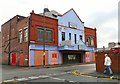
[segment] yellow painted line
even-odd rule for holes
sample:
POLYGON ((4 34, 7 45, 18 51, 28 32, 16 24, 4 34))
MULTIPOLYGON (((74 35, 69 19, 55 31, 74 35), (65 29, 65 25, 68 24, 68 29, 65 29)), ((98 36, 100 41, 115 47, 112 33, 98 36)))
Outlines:
POLYGON ((79 70, 75 70, 71 72, 73 74, 79 76, 87 77, 98 78, 109 80, 112 80, 116 78, 112 78, 115 76, 108 77, 98 76, 99 77, 95 76, 90 76, 83 74, 78 74, 77 71, 79 70))

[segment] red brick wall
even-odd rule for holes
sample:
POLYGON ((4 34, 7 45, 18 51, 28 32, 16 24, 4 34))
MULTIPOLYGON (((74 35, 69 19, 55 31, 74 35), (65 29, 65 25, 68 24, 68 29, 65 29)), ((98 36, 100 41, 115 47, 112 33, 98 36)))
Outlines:
MULTIPOLYGON (((95 42, 94 48, 97 48, 97 39, 96 28, 94 29, 87 27, 85 27, 84 30, 85 38, 85 42, 87 42, 86 37, 89 36, 93 36, 94 38, 94 44, 95 42)), ((90 47, 92 47, 91 45, 90 47)))
POLYGON ((46 44, 47 45, 53 45, 57 46, 58 44, 58 20, 47 17, 44 17, 40 15, 36 14, 33 12, 32 12, 30 17, 31 21, 30 30, 30 41, 35 41, 36 44, 43 44, 42 42, 38 42, 37 39, 38 41, 38 32, 37 28, 40 27, 44 27, 44 26, 48 28, 52 28, 53 30, 52 35, 53 33, 52 37, 53 35, 53 41, 49 43, 48 42, 44 44, 46 44))
POLYGON ((109 51, 107 52, 97 52, 96 55, 96 71, 99 72, 103 72, 105 67, 104 64, 104 57, 105 53, 109 53, 108 54, 112 61, 111 68, 114 73, 120 73, 120 56, 116 55, 116 54, 109 51))
POLYGON ((3 51, 5 51, 5 47, 7 52, 8 52, 8 46, 6 49, 6 45, 7 46, 9 41, 8 40, 7 35, 11 35, 9 36, 11 40, 10 41, 10 50, 12 53, 11 52, 11 56, 13 52, 14 53, 16 53, 17 57, 16 61, 17 59, 17 66, 18 64, 19 59, 18 61, 19 57, 19 46, 18 39, 19 35, 18 37, 19 34, 18 29, 19 29, 17 24, 19 24, 17 23, 25 18, 25 17, 17 15, 16 16, 12 18, 12 19, 7 21, 7 22, 2 25, 2 52, 3 58, 2 56, 3 60, 3 64, 8 64, 8 54, 7 54, 3 51), (11 25, 11 29, 10 31, 10 27, 11 25))
MULTIPOLYGON (((22 32, 22 43, 19 43, 19 51, 20 49, 19 55, 19 57, 21 53, 24 57, 24 64, 23 66, 27 66, 29 62, 25 60, 25 59, 29 59, 29 53, 28 49, 29 51, 28 42, 29 41, 25 42, 24 39, 24 32, 25 28, 28 28, 28 17, 24 18, 23 20, 19 21, 18 26, 17 24, 18 28, 18 37, 19 35, 19 30, 23 31, 22 32)), ((19 62, 18 61, 18 63, 19 63, 19 62)))

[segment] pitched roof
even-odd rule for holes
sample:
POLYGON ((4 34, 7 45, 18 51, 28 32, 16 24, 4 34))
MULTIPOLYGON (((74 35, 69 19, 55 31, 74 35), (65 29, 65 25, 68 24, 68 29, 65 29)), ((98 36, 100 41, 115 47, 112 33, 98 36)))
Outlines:
POLYGON ((82 23, 84 23, 77 14, 73 8, 72 8, 66 12, 61 16, 63 16, 72 10, 73 10, 73 11, 82 23))

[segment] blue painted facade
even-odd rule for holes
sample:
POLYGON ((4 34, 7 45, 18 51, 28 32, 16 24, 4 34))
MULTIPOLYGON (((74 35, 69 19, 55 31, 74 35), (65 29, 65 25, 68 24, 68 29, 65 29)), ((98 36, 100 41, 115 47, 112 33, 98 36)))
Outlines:
POLYGON ((69 11, 65 14, 63 16, 59 16, 58 19, 59 26, 58 27, 58 45, 61 45, 62 43, 62 32, 65 32, 65 40, 69 40, 69 33, 71 33, 71 46, 74 46, 75 45, 75 41, 74 34, 76 34, 77 44, 82 44, 78 41, 80 41, 80 36, 79 38, 80 34, 82 37, 82 41, 85 42, 84 35, 84 23, 82 22, 81 21, 77 15, 76 14, 74 10, 71 10, 69 11), (69 23, 72 23, 76 25, 76 26, 75 30, 74 28, 70 28, 69 25, 69 23))
POLYGON ((30 55, 29 59, 30 61, 29 65, 32 66, 34 66, 34 50, 30 50, 30 55))
MULTIPOLYGON (((51 61, 51 56, 50 53, 51 55, 50 51, 58 51, 58 64, 62 64, 61 59, 62 59, 61 55, 58 50, 58 47, 56 46, 51 46, 45 45, 45 50, 48 51, 48 62, 49 66, 51 63, 50 59, 51 61)), ((43 49, 43 45, 31 44, 30 45, 30 64, 28 65, 33 66, 34 66, 34 52, 35 50, 39 50, 42 51, 43 49)))

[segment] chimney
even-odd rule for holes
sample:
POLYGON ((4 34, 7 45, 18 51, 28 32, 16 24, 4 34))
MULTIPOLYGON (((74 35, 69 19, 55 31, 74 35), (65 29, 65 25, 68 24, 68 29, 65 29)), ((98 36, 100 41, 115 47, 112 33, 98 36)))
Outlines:
POLYGON ((34 13, 34 10, 32 10, 32 13, 34 13))
POLYGON ((50 12, 48 8, 44 8, 44 14, 46 12, 50 12))

